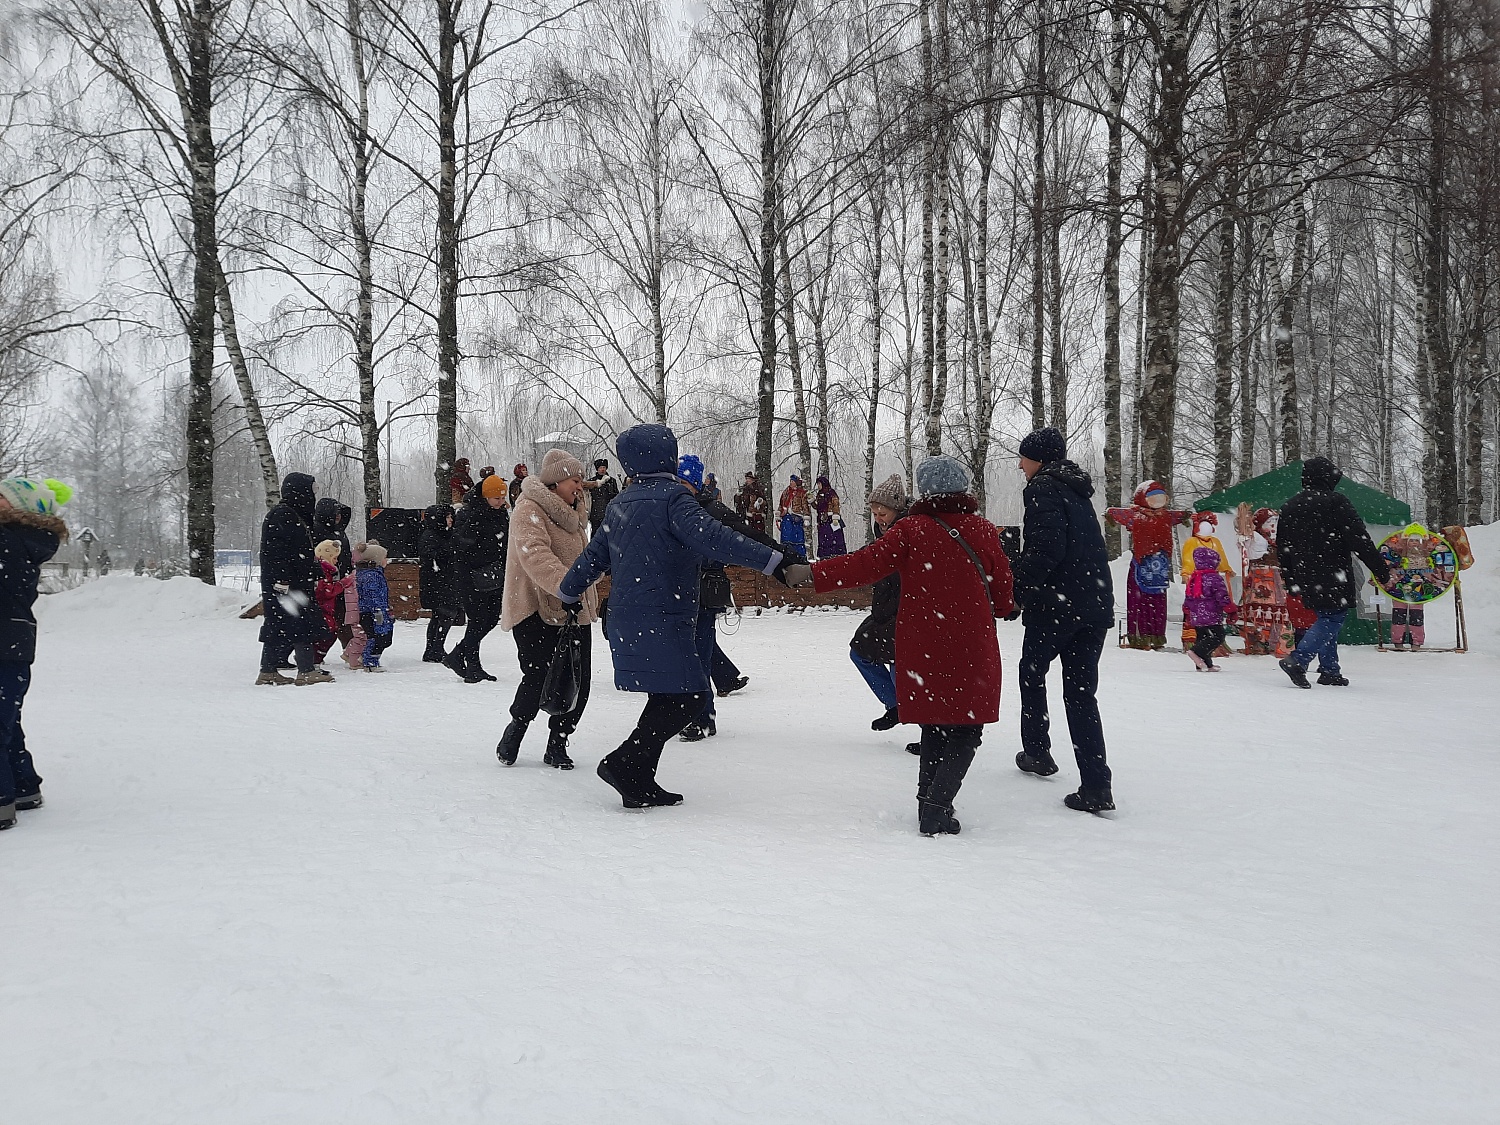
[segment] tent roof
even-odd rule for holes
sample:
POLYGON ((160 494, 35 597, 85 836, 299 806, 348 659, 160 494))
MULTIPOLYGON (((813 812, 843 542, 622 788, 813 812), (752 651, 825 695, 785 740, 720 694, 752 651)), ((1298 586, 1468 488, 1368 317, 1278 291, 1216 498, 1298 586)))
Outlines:
MULTIPOLYGON (((1232 512, 1242 502, 1248 502, 1252 508, 1264 507, 1279 510, 1287 500, 1301 490, 1302 461, 1295 461, 1274 470, 1210 495, 1193 504, 1196 511, 1232 512)), ((1345 476, 1336 489, 1348 497, 1366 524, 1404 526, 1412 522, 1412 513, 1408 504, 1345 476)))

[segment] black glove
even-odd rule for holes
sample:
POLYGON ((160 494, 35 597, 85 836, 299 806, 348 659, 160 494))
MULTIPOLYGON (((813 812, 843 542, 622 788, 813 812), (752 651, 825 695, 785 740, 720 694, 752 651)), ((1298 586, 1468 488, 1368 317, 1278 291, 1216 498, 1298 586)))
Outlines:
POLYGON ((786 571, 789 566, 796 565, 806 565, 807 559, 793 551, 784 555, 783 560, 772 570, 772 577, 785 586, 791 585, 786 576, 786 571))
POLYGON ((1014 621, 1019 619, 1022 615, 1022 611, 1020 607, 1016 607, 1009 613, 1005 615, 1003 619, 1006 621, 1014 621))
POLYGON ((581 607, 581 603, 569 603, 564 606, 566 615, 566 624, 578 624, 581 607))

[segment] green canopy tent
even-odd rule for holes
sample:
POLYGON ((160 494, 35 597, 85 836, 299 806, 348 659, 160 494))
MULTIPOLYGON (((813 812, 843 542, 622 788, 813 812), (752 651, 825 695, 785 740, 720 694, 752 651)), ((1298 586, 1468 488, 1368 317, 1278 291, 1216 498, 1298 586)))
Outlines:
MULTIPOLYGON (((1233 513, 1241 503, 1248 503, 1252 509, 1267 508, 1279 511, 1290 498, 1302 489, 1301 476, 1303 461, 1295 461, 1276 469, 1205 497, 1193 505, 1195 511, 1211 511, 1217 513, 1233 513)), ((1403 528, 1413 521, 1410 506, 1404 502, 1345 476, 1336 489, 1347 496, 1372 533, 1377 545, 1382 537, 1374 528, 1403 528)), ((1376 621, 1354 614, 1349 615, 1340 636, 1340 643, 1374 645, 1381 641, 1376 621)))

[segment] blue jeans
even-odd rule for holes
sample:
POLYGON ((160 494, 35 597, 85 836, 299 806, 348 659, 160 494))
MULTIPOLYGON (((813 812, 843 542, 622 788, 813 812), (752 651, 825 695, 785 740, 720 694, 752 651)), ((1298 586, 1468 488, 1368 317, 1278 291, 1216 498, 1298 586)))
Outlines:
POLYGON ((12 804, 18 797, 30 796, 39 791, 42 779, 36 774, 32 759, 26 747, 24 732, 21 725, 22 704, 31 680, 31 666, 20 662, 0 661, 0 805, 12 804))
POLYGON ((864 678, 877 699, 888 709, 898 707, 897 691, 891 666, 875 663, 867 660, 851 648, 850 653, 851 660, 864 678))
MULTIPOLYGON (((716 647, 716 619, 721 610, 717 608, 701 608, 697 620, 695 638, 697 653, 706 677, 712 681, 712 672, 716 647)), ((706 722, 714 720, 716 715, 714 700, 715 694, 710 681, 710 687, 706 693, 706 703, 695 721, 706 722)))
POLYGON ((1338 674, 1340 670, 1337 641, 1349 610, 1317 611, 1317 620, 1308 629, 1293 651, 1292 659, 1305 670, 1309 667, 1314 656, 1318 657, 1318 671, 1338 674))

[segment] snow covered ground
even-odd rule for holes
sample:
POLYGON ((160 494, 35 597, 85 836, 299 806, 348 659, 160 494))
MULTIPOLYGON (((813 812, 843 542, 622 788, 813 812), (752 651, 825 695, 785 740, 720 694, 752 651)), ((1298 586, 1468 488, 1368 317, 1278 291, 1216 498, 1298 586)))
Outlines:
MULTIPOLYGON (((1101 689, 1120 811, 1109 820, 1071 813, 1060 802, 1076 771, 1043 781, 1018 773, 1014 682, 957 804, 964 834, 930 841, 915 833, 915 760, 901 751, 910 731, 871 734, 875 706, 845 655, 856 614, 750 617, 725 645, 753 679, 748 691, 720 703, 719 738, 669 747, 661 777, 688 797, 682 807, 627 813, 591 769, 627 732, 642 699, 611 690, 604 651, 571 774, 541 767, 538 729, 510 771, 492 756, 516 674, 510 638, 496 632, 485 654, 500 683, 470 686, 418 660, 419 626, 401 626, 385 677, 349 674, 313 688, 254 689, 256 623, 236 620, 241 594, 122 575, 44 600, 41 655, 25 716, 49 803, 0 838, 4 1120, 31 1125, 166 1123, 909 1123, 1481 1123, 1500 1116, 1500 858, 1498 646, 1466 656, 1346 653, 1353 688, 1292 691, 1270 660, 1230 660, 1222 676, 1195 675, 1184 656, 1109 650, 1101 689)), ((1001 640, 1011 678, 1021 632, 1006 624, 1001 640)))

